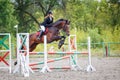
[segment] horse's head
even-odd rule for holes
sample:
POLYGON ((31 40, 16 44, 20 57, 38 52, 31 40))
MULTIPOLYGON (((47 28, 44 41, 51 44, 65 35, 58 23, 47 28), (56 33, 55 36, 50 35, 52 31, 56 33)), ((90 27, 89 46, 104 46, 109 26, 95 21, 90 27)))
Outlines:
POLYGON ((63 28, 63 31, 67 33, 66 34, 68 37, 70 34, 70 21, 66 20, 63 28))
POLYGON ((68 37, 70 34, 70 28, 69 24, 70 26, 70 21, 64 19, 60 19, 56 21, 53 25, 55 27, 59 29, 59 30, 63 30, 66 34, 68 37))
POLYGON ((60 19, 62 25, 62 29, 66 34, 68 37, 70 34, 70 21, 62 19, 60 19))

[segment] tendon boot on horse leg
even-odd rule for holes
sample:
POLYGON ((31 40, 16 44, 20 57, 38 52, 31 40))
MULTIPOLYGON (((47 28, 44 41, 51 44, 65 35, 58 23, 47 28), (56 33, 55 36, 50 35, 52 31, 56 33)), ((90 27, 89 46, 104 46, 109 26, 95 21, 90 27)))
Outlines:
POLYGON ((60 36, 62 37, 60 41, 59 40, 58 49, 60 49, 61 48, 65 41, 66 37, 64 36, 60 36))
POLYGON ((37 38, 39 41, 42 36, 44 32, 41 30, 39 35, 38 36, 37 38))

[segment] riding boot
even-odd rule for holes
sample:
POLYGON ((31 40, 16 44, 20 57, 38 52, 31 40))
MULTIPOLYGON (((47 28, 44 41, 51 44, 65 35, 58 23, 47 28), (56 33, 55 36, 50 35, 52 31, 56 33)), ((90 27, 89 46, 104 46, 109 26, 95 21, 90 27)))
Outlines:
POLYGON ((40 40, 41 36, 42 38, 43 32, 41 29, 39 36, 38 35, 37 39, 40 40))

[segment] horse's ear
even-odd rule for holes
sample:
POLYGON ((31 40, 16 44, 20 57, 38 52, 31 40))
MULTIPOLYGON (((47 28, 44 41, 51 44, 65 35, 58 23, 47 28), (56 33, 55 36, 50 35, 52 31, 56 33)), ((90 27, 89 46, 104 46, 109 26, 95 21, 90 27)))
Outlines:
POLYGON ((69 25, 71 21, 68 21, 69 25))
POLYGON ((70 21, 68 20, 65 21, 67 22, 65 23, 70 24, 70 21))
POLYGON ((67 23, 70 24, 70 21, 68 19, 67 23))

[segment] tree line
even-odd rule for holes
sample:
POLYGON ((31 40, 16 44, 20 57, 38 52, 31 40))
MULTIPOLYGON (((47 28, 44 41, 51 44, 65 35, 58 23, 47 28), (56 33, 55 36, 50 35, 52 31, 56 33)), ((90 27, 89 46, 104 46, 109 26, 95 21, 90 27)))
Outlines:
POLYGON ((77 28, 77 30, 87 32, 92 32, 97 31, 95 32, 99 35, 103 35, 104 31, 108 31, 117 35, 116 37, 119 36, 120 26, 120 0, 101 0, 100 2, 97 0, 0 0, 0 32, 7 32, 11 33, 15 35, 16 31, 17 30, 13 27, 16 25, 18 25, 18 32, 27 32, 31 33, 36 31, 39 30, 39 26, 40 24, 44 19, 44 18, 49 10, 52 10, 54 15, 54 19, 56 20, 60 18, 65 18, 70 20, 71 22, 71 29, 77 28))

